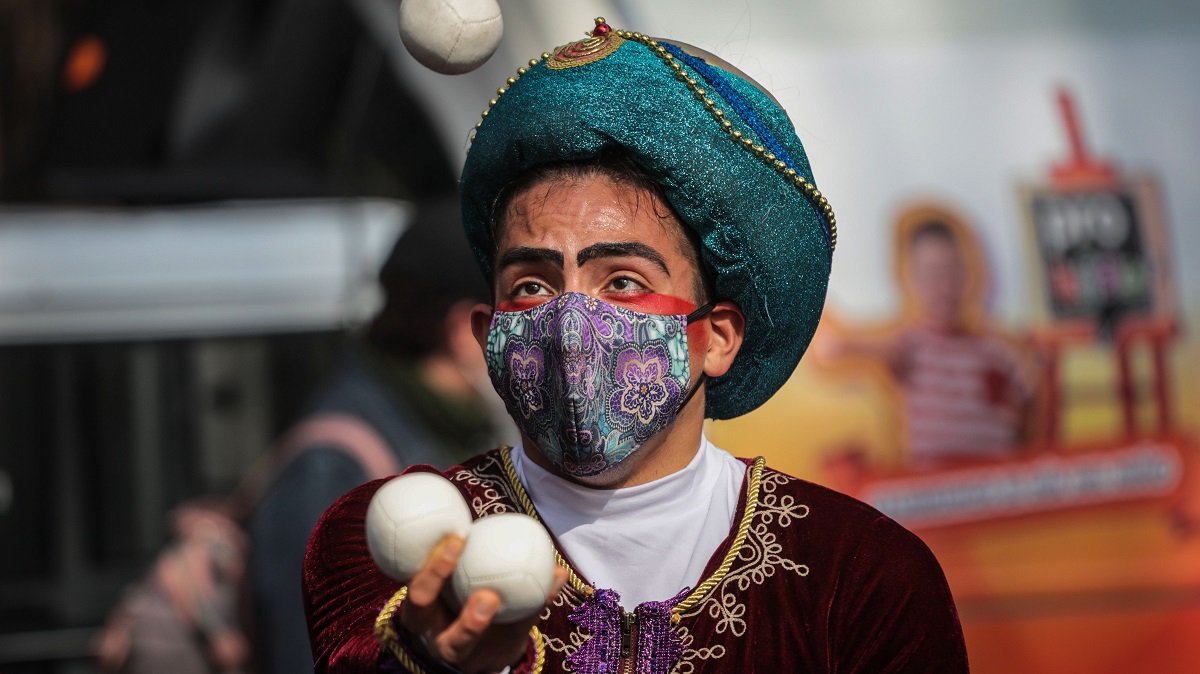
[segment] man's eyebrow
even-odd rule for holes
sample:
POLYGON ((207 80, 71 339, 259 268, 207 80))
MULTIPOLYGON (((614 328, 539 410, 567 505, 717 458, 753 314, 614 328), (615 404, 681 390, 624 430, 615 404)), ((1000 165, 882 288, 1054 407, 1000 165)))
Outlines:
POLYGON ((564 257, 561 252, 553 249, 518 246, 507 251, 497 260, 496 271, 499 272, 514 264, 534 262, 551 262, 560 268, 564 267, 564 257))
POLYGON ((654 249, 644 244, 636 242, 604 242, 591 245, 581 250, 577 255, 576 262, 581 267, 592 259, 615 257, 639 257, 656 264, 669 278, 670 272, 663 257, 654 249))

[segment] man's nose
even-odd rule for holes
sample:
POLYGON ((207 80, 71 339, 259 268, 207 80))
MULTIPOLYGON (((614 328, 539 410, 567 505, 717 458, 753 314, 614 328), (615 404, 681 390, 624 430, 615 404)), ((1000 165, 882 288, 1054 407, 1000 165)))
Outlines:
POLYGON ((584 275, 580 270, 564 270, 563 282, 563 286, 560 290, 561 293, 573 292, 591 296, 595 296, 587 286, 584 275))

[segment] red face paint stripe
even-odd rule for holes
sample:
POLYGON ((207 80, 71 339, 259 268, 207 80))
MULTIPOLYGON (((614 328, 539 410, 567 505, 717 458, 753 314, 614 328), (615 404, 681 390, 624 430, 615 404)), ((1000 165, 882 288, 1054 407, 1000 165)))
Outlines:
POLYGON ((498 303, 496 308, 501 311, 510 312, 517 312, 529 309, 544 303, 552 298, 546 297, 539 296, 535 297, 531 297, 508 300, 498 303))
MULTIPOLYGON (((601 298, 608 303, 644 313, 658 315, 687 315, 696 310, 697 305, 685 299, 657 293, 645 293, 643 294, 626 294, 601 298)), ((508 300, 498 303, 496 308, 501 311, 510 312, 524 311, 544 303, 553 298, 542 296, 535 296, 508 300)))
POLYGON ((605 300, 611 303, 645 313, 659 315, 687 315, 696 310, 696 305, 686 299, 657 293, 646 293, 634 295, 623 295, 605 300))

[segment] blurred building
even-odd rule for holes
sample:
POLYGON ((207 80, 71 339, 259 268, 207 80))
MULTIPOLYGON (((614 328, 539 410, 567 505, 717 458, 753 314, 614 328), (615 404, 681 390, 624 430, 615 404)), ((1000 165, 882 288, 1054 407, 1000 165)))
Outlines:
POLYGON ((89 672, 90 639, 125 583, 141 570, 165 539, 167 510, 191 496, 228 491, 280 430, 300 412, 309 393, 341 356, 345 329, 371 316, 379 301, 375 273, 410 215, 407 199, 451 192, 456 171, 425 110, 396 73, 388 53, 347 3, 284 0, 148 3, 113 0, 0 2, 0 314, 0 647, 0 672, 89 672))

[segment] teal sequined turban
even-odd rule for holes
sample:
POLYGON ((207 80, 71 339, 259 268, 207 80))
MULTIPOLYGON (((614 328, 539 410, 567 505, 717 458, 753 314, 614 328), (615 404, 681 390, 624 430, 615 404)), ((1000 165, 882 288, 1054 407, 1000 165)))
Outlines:
POLYGON ((491 210, 503 188, 527 170, 543 163, 590 159, 615 145, 659 182, 677 215, 696 232, 702 244, 702 257, 715 279, 716 298, 736 301, 746 316, 745 340, 729 372, 708 382, 705 416, 721 420, 745 414, 768 400, 788 379, 814 334, 824 303, 836 233, 833 211, 815 187, 804 149, 784 111, 751 82, 683 52, 678 46, 634 33, 612 30, 599 19, 592 37, 545 54, 520 70, 490 105, 476 131, 462 174, 463 217, 467 233, 485 274, 490 276, 494 245, 491 230, 491 210))

